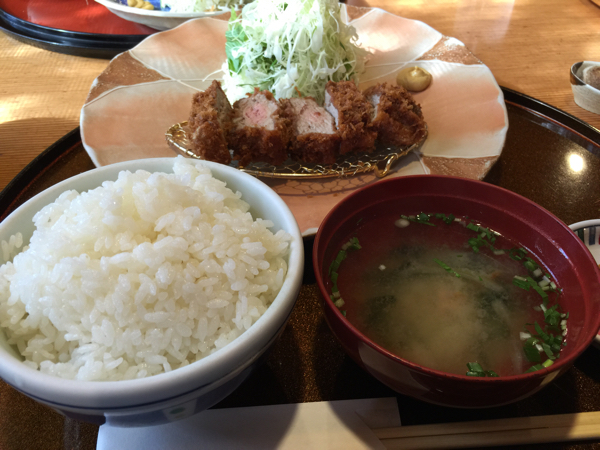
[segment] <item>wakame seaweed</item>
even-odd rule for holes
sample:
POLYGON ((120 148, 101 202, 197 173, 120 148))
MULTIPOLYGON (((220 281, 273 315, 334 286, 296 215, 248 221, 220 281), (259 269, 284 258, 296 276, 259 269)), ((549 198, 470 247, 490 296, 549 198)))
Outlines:
MULTIPOLYGON (((441 278, 467 284, 469 288, 466 295, 475 300, 478 310, 477 326, 483 326, 482 341, 478 345, 483 350, 492 342, 521 338, 525 357, 532 365, 528 371, 538 370, 549 367, 560 354, 560 350, 566 343, 568 315, 561 312, 557 300, 560 292, 556 285, 523 247, 500 248, 499 234, 467 218, 457 218, 451 214, 430 214, 421 212, 415 215, 402 215, 413 227, 422 225, 441 228, 462 226, 471 234, 465 238, 465 250, 457 254, 441 253, 437 255, 425 246, 417 244, 389 246, 382 262, 365 269, 362 280, 365 286, 375 286, 373 296, 364 300, 362 322, 377 334, 385 338, 387 327, 394 327, 394 321, 391 317, 408 306, 403 294, 390 295, 385 292, 397 285, 405 286, 415 280, 426 284, 429 291, 441 278), (531 324, 526 324, 519 337, 514 335, 518 322, 508 320, 507 312, 513 311, 518 303, 511 292, 513 285, 538 295, 541 303, 536 309, 543 311, 544 319, 531 324), (481 257, 497 260, 502 258, 511 259, 522 265, 526 273, 511 277, 514 269, 501 271, 492 278, 491 271, 481 271, 481 257), (416 261, 425 258, 425 263, 416 261), (429 277, 433 282, 427 285, 429 277)), ((332 299, 341 311, 344 304, 337 286, 338 270, 343 264, 349 251, 361 250, 361 246, 355 237, 342 247, 329 269, 332 283, 332 299)), ((478 361, 468 364, 468 376, 499 376, 490 368, 495 364, 482 353, 474 353, 471 357, 477 357, 478 361)), ((395 333, 395 341, 408 346, 405 335, 395 333)), ((450 300, 446 308, 454 308, 451 303, 457 300, 450 300)), ((421 297, 406 297, 418 302, 421 297)), ((436 304, 434 308, 438 308, 444 304, 436 304)))

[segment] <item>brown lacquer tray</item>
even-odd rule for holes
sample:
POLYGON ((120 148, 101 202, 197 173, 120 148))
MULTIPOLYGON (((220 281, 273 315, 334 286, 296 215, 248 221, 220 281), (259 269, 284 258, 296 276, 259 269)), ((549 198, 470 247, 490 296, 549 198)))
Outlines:
MULTIPOLYGON (((507 406, 481 410, 460 410, 432 405, 396 394, 370 376, 347 357, 330 332, 322 314, 318 289, 314 281, 311 260, 312 238, 305 238, 306 263, 304 283, 288 326, 265 360, 242 386, 215 408, 380 397, 396 397, 403 425, 423 424, 596 411, 600 411, 600 350, 590 347, 567 373, 531 397, 507 406)), ((543 206, 568 224, 600 216, 600 132, 575 118, 546 104, 508 89, 503 89, 508 112, 509 128, 503 152, 484 180, 516 192, 543 206)), ((68 419, 26 398, 0 381, 0 449, 94 449, 98 427, 68 419)), ((37 192, 64 179, 95 167, 82 146, 77 128, 44 152, 23 170, 0 194, 0 219, 37 192)), ((586 449, 599 448, 600 440, 566 444, 546 444, 520 448, 561 449, 586 449)))

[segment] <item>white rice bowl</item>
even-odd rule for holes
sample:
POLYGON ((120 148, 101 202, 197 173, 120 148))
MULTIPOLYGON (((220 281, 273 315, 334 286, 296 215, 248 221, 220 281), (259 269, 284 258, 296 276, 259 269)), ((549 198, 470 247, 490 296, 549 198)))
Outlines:
POLYGON ((18 234, 2 243, 0 255, 6 261, 0 268, 0 326, 7 337, 7 343, 16 347, 27 365, 50 375, 76 380, 111 381, 142 378, 183 367, 207 356, 231 342, 251 327, 267 309, 281 288, 285 277, 291 236, 284 231, 271 232, 272 222, 252 217, 239 192, 234 192, 212 176, 209 168, 201 163, 180 157, 175 159, 173 174, 122 171, 116 181, 105 181, 102 186, 82 194, 72 191, 63 192, 55 202, 44 207, 34 217, 35 230, 27 247, 18 253, 23 239, 18 234))

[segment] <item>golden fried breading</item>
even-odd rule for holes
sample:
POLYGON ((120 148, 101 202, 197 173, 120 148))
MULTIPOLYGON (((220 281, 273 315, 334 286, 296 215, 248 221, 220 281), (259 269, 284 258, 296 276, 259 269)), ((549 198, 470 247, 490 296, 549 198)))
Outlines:
POLYGON ((409 146, 421 140, 426 135, 426 126, 421 109, 407 90, 401 86, 384 83, 369 87, 364 93, 365 97, 374 105, 374 116, 370 126, 377 132, 377 140, 385 145, 394 146, 409 146))
POLYGON ((333 82, 329 81, 326 86, 325 99, 325 107, 333 116, 336 120, 336 123, 341 140, 340 147, 340 154, 363 152, 372 152, 375 147, 376 132, 370 128, 369 123, 373 113, 373 107, 352 81, 333 82))
POLYGON ((309 97, 284 99, 279 100, 291 121, 292 138, 290 142, 290 152, 293 159, 307 163, 326 164, 331 164, 335 163, 339 150, 340 141, 333 116, 323 108, 319 106, 313 98, 309 97))
POLYGON ((270 92, 255 88, 254 94, 235 102, 233 106, 234 112, 232 120, 232 125, 227 136, 228 142, 234 153, 234 157, 239 160, 240 165, 244 166, 253 161, 261 161, 276 165, 282 164, 287 158, 287 147, 290 137, 290 121, 283 109, 270 92))
POLYGON ((226 136, 231 125, 232 108, 218 81, 213 81, 210 87, 204 91, 194 94, 192 101, 192 107, 188 122, 188 126, 190 130, 191 151, 198 156, 206 160, 227 164, 231 163, 231 157, 226 139, 226 136))

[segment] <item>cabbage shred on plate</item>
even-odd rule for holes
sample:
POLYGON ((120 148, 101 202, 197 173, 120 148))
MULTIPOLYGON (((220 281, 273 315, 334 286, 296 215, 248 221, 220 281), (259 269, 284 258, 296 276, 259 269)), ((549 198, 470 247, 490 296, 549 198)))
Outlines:
POLYGON ((231 8, 240 7, 247 3, 250 0, 161 0, 160 5, 162 10, 168 10, 174 13, 200 13, 220 10, 221 11, 225 11, 231 8))
POLYGON ((287 98, 300 95, 313 97, 322 105, 325 85, 329 80, 336 81, 352 80, 357 82, 359 74, 363 71, 367 52, 355 45, 358 37, 354 28, 341 20, 340 4, 335 0, 256 0, 243 8, 240 18, 233 11, 226 36, 226 48, 227 60, 223 67, 224 74, 223 86, 230 101, 234 101, 253 91, 255 87, 272 92, 276 98, 287 98))

